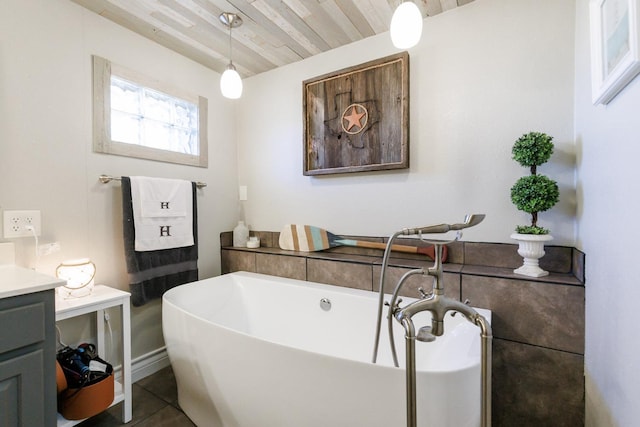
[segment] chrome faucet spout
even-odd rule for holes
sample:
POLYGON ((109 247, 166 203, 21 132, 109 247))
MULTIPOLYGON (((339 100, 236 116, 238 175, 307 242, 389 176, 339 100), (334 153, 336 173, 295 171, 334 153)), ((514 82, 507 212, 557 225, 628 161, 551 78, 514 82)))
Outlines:
MULTIPOLYGON (((420 274, 425 274, 424 269, 413 269, 404 274, 396 286, 389 303, 389 314, 387 317, 387 324, 390 347, 393 361, 395 367, 399 367, 393 331, 393 322, 392 324, 393 315, 396 311, 400 310, 399 305, 400 301, 398 297, 400 291, 407 278, 413 275, 420 274)), ((425 294, 425 299, 433 298, 433 290, 430 294, 425 294)))

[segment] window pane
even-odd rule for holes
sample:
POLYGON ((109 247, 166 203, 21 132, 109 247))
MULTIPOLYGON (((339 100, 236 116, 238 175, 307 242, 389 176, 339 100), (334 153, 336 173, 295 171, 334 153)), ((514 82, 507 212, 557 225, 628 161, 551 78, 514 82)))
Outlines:
POLYGON ((148 89, 144 91, 143 106, 145 118, 146 117, 167 123, 171 123, 172 119, 172 104, 173 99, 168 96, 155 91, 149 90, 148 89))
POLYGON ((112 139, 121 142, 159 149, 194 155, 198 155, 199 151, 198 118, 198 106, 192 103, 117 77, 112 76, 111 81, 112 107, 112 139))
POLYGON ((140 121, 139 116, 121 112, 114 110, 111 115, 111 139, 115 141, 132 144, 139 144, 140 140, 140 121))
POLYGON ((199 132, 194 130, 190 132, 189 137, 189 141, 190 153, 194 155, 198 155, 200 154, 199 145, 199 132))
POLYGON ((198 149, 198 137, 197 132, 186 129, 175 127, 177 128, 173 128, 172 137, 172 150, 175 151, 188 154, 197 155, 199 154, 198 149))
POLYGON ((196 105, 189 103, 179 101, 175 103, 175 124, 182 127, 194 129, 197 129, 198 118, 197 107, 196 105))
POLYGON ((142 143, 142 145, 155 148, 167 150, 176 151, 171 149, 171 128, 164 123, 152 120, 145 120, 144 123, 145 139, 142 143))
POLYGON ((113 76, 111 78, 111 109, 137 114, 140 114, 140 88, 137 86, 131 83, 113 76))

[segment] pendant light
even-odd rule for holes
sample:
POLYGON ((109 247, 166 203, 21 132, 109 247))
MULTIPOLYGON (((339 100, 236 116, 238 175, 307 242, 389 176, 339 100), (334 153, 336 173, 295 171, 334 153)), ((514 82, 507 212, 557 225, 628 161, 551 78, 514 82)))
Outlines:
POLYGON ((229 63, 221 77, 220 82, 220 88, 223 96, 230 99, 237 99, 241 97, 243 87, 241 78, 232 62, 232 41, 231 32, 232 28, 240 26, 243 22, 240 16, 234 13, 228 12, 223 12, 219 17, 220 21, 229 28, 229 63))
POLYGON ((420 40, 422 32, 423 19, 420 11, 416 4, 410 1, 407 1, 400 4, 396 9, 392 17, 390 27, 390 34, 394 47, 401 49, 407 49, 416 45, 420 40))

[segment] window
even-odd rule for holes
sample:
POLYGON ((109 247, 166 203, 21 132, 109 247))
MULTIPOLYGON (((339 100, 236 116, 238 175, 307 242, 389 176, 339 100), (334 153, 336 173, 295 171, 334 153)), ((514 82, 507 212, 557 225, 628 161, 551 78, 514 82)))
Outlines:
POLYGON ((207 98, 194 96, 166 86, 110 62, 106 59, 93 56, 94 124, 94 151, 99 152, 204 167, 208 167, 207 132, 207 98))

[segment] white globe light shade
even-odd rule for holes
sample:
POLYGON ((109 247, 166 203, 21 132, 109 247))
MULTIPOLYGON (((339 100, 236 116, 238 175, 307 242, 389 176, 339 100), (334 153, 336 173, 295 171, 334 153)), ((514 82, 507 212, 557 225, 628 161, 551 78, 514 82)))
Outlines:
POLYGON ((407 49, 416 45, 420 40, 422 32, 423 20, 422 15, 415 3, 408 1, 400 4, 393 14, 390 26, 390 34, 394 47, 401 49, 407 49))
POLYGON ((232 99, 236 99, 240 98, 242 94, 243 86, 241 78, 239 74, 231 64, 230 64, 224 72, 221 77, 220 82, 220 87, 222 95, 227 98, 232 99))

